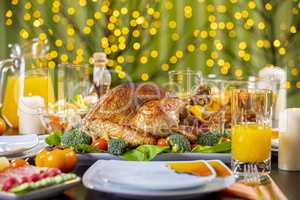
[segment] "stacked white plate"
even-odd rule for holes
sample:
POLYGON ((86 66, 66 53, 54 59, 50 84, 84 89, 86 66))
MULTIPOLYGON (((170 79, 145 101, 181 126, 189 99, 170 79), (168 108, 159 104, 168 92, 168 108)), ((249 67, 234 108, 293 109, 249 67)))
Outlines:
MULTIPOLYGON (((198 176, 182 173, 177 173, 167 167, 167 164, 172 162, 161 161, 139 162, 135 162, 112 160, 99 160, 87 170, 83 177, 83 184, 90 189, 102 192, 113 193, 120 196, 142 199, 149 198, 176 197, 176 199, 202 195, 204 194, 221 190, 229 186, 235 182, 234 176, 220 177, 216 177, 216 173, 209 164, 208 166, 213 173, 209 176, 198 176)), ((186 162, 196 162, 194 161, 183 161, 186 162)))
MULTIPOLYGON (((28 153, 35 149, 39 146, 40 140, 37 134, 31 134, 30 135, 26 135, 6 136, 0 136, 0 156, 5 156, 9 158, 15 158, 28 157, 28 153)), ((44 139, 45 138, 41 139, 43 141, 44 139)))

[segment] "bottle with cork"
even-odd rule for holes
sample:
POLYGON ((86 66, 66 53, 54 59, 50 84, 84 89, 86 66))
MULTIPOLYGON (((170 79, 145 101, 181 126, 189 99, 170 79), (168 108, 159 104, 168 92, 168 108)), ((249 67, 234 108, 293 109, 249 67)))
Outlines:
POLYGON ((93 77, 93 90, 92 88, 93 93, 96 93, 99 98, 106 93, 107 93, 110 88, 111 82, 111 75, 109 71, 106 67, 108 60, 106 54, 102 52, 95 52, 93 56, 94 60, 93 77))

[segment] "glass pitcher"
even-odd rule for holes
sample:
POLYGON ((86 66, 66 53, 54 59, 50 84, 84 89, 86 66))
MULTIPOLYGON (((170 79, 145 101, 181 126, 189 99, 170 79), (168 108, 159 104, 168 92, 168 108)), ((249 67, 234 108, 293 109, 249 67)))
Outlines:
POLYGON ((29 42, 25 43, 21 45, 17 44, 9 45, 10 51, 10 58, 5 60, 0 61, 0 101, 1 115, 10 127, 18 128, 18 103, 20 97, 31 96, 38 96, 43 98, 46 106, 47 104, 55 100, 52 82, 47 65, 46 54, 49 49, 47 44, 47 40, 41 41, 36 38, 29 42))

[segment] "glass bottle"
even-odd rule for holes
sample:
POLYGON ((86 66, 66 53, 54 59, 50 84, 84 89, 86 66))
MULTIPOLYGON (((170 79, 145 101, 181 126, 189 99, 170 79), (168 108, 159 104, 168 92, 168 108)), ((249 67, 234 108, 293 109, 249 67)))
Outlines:
POLYGON ((106 67, 107 61, 108 61, 107 58, 106 54, 102 52, 95 52, 93 56, 94 60, 93 77, 93 91, 96 92, 96 93, 99 98, 106 93, 107 93, 110 88, 111 82, 111 75, 109 71, 106 67))

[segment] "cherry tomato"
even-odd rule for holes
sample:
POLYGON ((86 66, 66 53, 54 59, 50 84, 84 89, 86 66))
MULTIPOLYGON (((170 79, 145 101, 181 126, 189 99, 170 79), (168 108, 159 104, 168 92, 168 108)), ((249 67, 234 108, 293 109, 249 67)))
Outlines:
POLYGON ((226 137, 222 137, 220 141, 220 143, 226 142, 231 140, 229 139, 231 138, 226 137))
POLYGON ((169 146, 168 143, 168 142, 165 138, 161 138, 157 141, 157 145, 162 146, 169 146))
POLYGON ((108 144, 106 140, 104 139, 98 139, 94 141, 92 145, 93 146, 101 150, 102 150, 106 151, 108 148, 108 144))
POLYGON ((0 119, 0 135, 4 134, 4 133, 6 129, 6 125, 5 121, 1 118, 0 119))
POLYGON ((45 148, 38 153, 35 158, 35 162, 36 166, 40 167, 57 168, 61 170, 63 172, 67 172, 71 171, 75 168, 77 160, 76 153, 70 148, 45 148))
POLYGON ((12 160, 10 164, 10 167, 15 168, 22 167, 28 165, 28 162, 26 160, 20 159, 15 159, 17 160, 12 160))
POLYGON ((191 144, 192 149, 196 147, 197 146, 199 145, 195 143, 196 144, 191 144))

